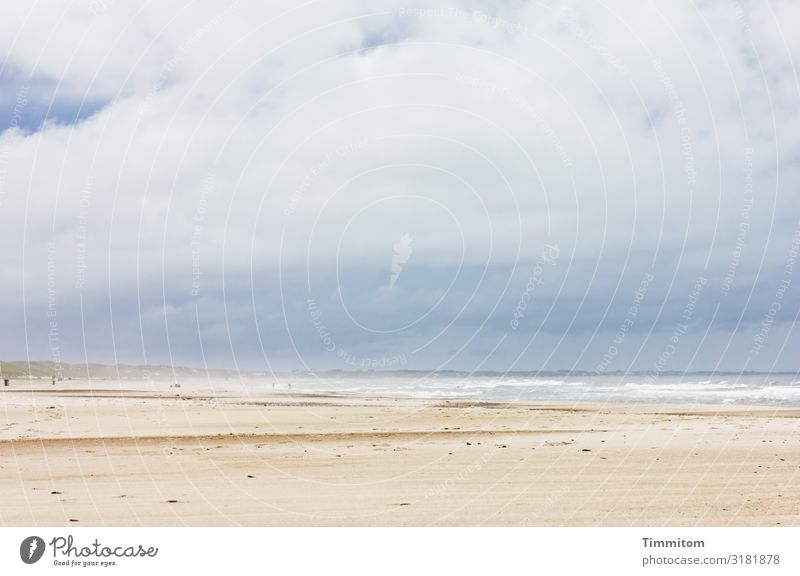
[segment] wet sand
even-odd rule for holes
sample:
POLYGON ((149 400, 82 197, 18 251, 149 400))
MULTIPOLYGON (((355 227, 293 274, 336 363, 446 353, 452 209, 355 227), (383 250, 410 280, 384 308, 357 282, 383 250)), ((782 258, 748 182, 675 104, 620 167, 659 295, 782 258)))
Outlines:
POLYGON ((228 526, 360 525, 569 526, 800 526, 800 410, 739 407, 484 403, 338 395, 256 392, 221 382, 216 390, 131 382, 17 383, 0 391, 0 526, 228 526))

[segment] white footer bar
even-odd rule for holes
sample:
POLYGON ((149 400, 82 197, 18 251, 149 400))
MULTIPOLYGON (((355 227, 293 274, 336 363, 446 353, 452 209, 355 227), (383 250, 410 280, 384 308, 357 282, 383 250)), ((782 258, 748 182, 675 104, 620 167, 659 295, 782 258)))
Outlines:
POLYGON ((129 574, 188 574, 187 570, 223 575, 345 573, 349 575, 408 575, 427 574, 455 575, 614 574, 696 574, 701 575, 800 574, 800 528, 82 528, 0 528, 0 574, 106 574, 118 576, 129 574))

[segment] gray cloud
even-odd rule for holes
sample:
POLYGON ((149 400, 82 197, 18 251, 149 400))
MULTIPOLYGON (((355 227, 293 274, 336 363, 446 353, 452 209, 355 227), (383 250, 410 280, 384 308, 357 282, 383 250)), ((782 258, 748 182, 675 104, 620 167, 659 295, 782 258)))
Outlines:
POLYGON ((57 19, 53 6, 3 6, 0 31, 6 59, 0 72, 7 129, 0 136, 0 264, 3 356, 202 364, 256 368, 407 366, 470 369, 596 368, 611 346, 618 350, 604 369, 648 369, 680 327, 672 369, 796 369, 798 290, 796 257, 800 218, 797 201, 800 87, 793 64, 800 47, 786 26, 799 12, 792 2, 650 6, 453 2, 434 9, 415 4, 345 2, 332 6, 217 7, 213 2, 154 9, 99 2, 90 8, 70 7, 57 19), (643 279, 653 276, 633 315, 629 314, 643 279), (559 248, 557 261, 540 264, 547 246, 559 248), (409 236, 400 265, 396 245, 409 236), (59 121, 42 124, 42 108, 59 121), (15 96, 26 86, 24 106, 15 96))

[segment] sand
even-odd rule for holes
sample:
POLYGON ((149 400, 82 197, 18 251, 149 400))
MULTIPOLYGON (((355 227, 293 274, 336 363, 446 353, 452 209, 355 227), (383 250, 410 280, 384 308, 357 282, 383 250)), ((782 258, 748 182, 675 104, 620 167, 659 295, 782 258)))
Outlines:
POLYGON ((661 405, 510 404, 250 391, 220 382, 217 390, 130 382, 65 382, 56 384, 18 382, 0 391, 0 526, 294 526, 298 525, 369 526, 800 526, 800 410, 661 405))

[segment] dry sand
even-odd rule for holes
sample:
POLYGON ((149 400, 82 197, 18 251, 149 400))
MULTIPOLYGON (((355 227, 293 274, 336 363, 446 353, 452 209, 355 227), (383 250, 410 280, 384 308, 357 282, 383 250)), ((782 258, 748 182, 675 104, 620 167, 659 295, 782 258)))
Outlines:
POLYGON ((508 404, 282 393, 235 390, 170 389, 165 385, 101 382, 48 385, 19 382, 0 390, 0 525, 94 526, 348 525, 675 526, 800 526, 800 409, 606 405, 508 404))

